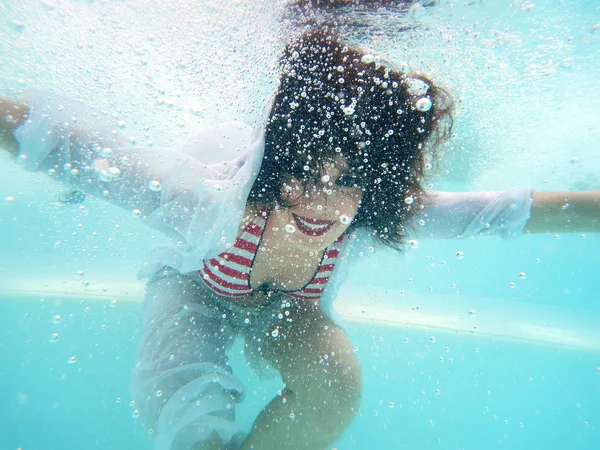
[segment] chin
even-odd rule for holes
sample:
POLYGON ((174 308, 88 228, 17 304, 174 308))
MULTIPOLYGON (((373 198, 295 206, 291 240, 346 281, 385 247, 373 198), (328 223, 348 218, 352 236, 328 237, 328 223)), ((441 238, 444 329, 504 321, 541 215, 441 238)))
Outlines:
POLYGON ((320 236, 311 236, 303 233, 299 231, 296 231, 297 240, 299 244, 303 249, 308 250, 319 251, 323 250, 333 244, 345 230, 337 230, 333 229, 324 235, 320 236))

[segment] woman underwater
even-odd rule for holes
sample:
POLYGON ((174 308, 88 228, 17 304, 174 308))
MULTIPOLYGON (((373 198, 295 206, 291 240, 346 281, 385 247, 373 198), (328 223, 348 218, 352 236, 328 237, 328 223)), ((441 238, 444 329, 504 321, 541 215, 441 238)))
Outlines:
POLYGON ((343 329, 333 320, 332 302, 352 262, 359 261, 362 250, 376 244, 399 248, 407 238, 451 238, 484 235, 512 236, 540 232, 598 231, 599 192, 563 193, 533 193, 528 187, 501 192, 447 193, 426 191, 420 186, 438 145, 448 136, 452 122, 450 97, 427 78, 384 66, 326 29, 310 30, 288 44, 282 57, 280 86, 264 118, 253 128, 241 123, 227 123, 201 130, 183 147, 169 149, 129 147, 82 116, 76 126, 67 123, 74 112, 65 110, 63 101, 41 96, 25 104, 1 100, 0 144, 28 170, 42 170, 78 189, 140 214, 146 224, 173 236, 173 246, 152 251, 139 276, 148 280, 142 315, 142 340, 133 379, 133 395, 143 423, 153 429, 157 450, 218 449, 323 449, 331 446, 357 415, 361 398, 360 364, 343 329), (236 336, 244 336, 249 360, 264 359, 281 374, 285 387, 261 412, 247 436, 235 419, 235 404, 242 400, 245 388, 228 365, 226 350, 236 336))

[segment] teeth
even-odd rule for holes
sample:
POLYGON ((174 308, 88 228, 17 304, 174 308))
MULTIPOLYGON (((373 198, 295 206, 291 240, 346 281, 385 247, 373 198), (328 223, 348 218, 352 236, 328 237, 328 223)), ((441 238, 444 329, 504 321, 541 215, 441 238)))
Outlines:
POLYGON ((318 231, 323 230, 329 228, 332 224, 332 222, 328 222, 324 224, 316 224, 308 222, 296 216, 295 219, 298 222, 304 227, 311 230, 312 231, 318 231))

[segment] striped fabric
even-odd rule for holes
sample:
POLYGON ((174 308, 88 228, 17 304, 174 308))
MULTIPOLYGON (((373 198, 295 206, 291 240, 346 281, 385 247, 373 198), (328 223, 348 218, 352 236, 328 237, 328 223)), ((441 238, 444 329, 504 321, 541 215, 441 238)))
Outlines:
MULTIPOLYGON (((231 297, 241 297, 250 295, 253 291, 249 284, 250 273, 265 227, 269 212, 266 207, 257 215, 236 240, 231 249, 220 254, 216 257, 203 261, 203 267, 197 271, 198 275, 211 290, 220 296, 231 297)), ((311 281, 301 289, 293 291, 280 291, 291 297, 301 300, 307 300, 317 303, 321 296, 334 268, 339 252, 339 247, 345 235, 341 235, 331 246, 326 249, 315 274, 311 281)))

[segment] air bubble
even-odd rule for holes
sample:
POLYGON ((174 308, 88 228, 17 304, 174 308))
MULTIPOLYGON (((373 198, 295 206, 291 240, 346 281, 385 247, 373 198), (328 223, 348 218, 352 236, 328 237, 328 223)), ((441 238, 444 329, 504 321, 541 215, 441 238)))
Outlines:
POLYGON ((275 329, 271 332, 271 336, 275 338, 278 337, 279 333, 278 329, 277 328, 275 329))
POLYGON ((49 341, 52 343, 54 343, 58 342, 59 338, 59 334, 57 333, 53 333, 50 338, 49 341))
POLYGON ((331 179, 329 175, 325 175, 321 177, 321 182, 324 184, 328 183, 330 180, 331 179))
POLYGON ((77 362, 77 358, 76 356, 72 356, 68 359, 68 363, 71 364, 75 364, 77 362))
POLYGON ((290 233, 294 233, 296 231, 296 227, 294 225, 290 224, 286 224, 284 228, 286 232, 290 233))
POLYGON ((155 393, 155 397, 158 398, 160 398, 163 394, 162 390, 157 390, 155 393))
POLYGON ((512 281, 510 283, 509 281, 509 286, 510 288, 514 288, 516 287, 516 283, 512 281))
POLYGON ((106 158, 112 156, 113 152, 114 151, 110 148, 107 147, 100 150, 100 155, 106 158))
POLYGON ((137 419, 139 416, 139 409, 138 411, 137 409, 133 411, 132 416, 133 419, 137 419))
POLYGON ((394 402, 389 401, 391 402, 388 403, 388 407, 391 409, 395 408, 394 407, 394 402))
POLYGON ((426 94, 429 89, 429 85, 422 80, 415 78, 410 78, 407 83, 407 90, 411 96, 421 96, 426 94))
POLYGON ((160 182, 156 180, 153 180, 149 182, 149 189, 154 192, 158 192, 162 190, 162 186, 160 182))
POLYGON ((526 277, 526 273, 524 272, 519 272, 518 276, 519 276, 520 279, 525 279, 526 277))
POLYGON ((111 178, 112 179, 118 178, 121 174, 121 170, 116 167, 110 167, 109 169, 108 167, 107 173, 111 178))
POLYGON ((352 218, 346 215, 341 215, 339 221, 340 219, 340 223, 347 225, 351 223, 352 222, 352 218))
POLYGON ((343 107, 342 109, 345 115, 349 116, 354 115, 355 111, 355 109, 351 106, 346 106, 348 107, 343 107))
POLYGON ((469 315, 473 316, 476 315, 476 310, 474 309, 470 309, 469 311, 469 315))
POLYGON ((457 259, 462 259, 464 255, 462 251, 457 251, 456 254, 457 259))
POLYGON ((54 324, 58 324, 60 323, 62 318, 61 315, 57 314, 58 315, 55 315, 52 321, 54 324))
POLYGON ((405 203, 410 205, 411 204, 414 202, 414 198, 411 196, 409 196, 405 198, 405 203))
POLYGON ((361 61, 364 64, 369 64, 373 63, 375 59, 373 54, 366 54, 362 56, 361 61))
POLYGON ((197 103, 193 103, 189 105, 189 110, 192 114, 197 115, 202 115, 205 113, 206 109, 203 104, 197 103))
POLYGON ((422 112, 426 112, 430 110, 432 106, 432 104, 431 99, 423 97, 425 98, 420 98, 416 103, 415 105, 417 110, 422 112))
POLYGON ((137 209, 134 209, 132 212, 133 216, 135 217, 139 217, 141 215, 141 211, 137 209))

